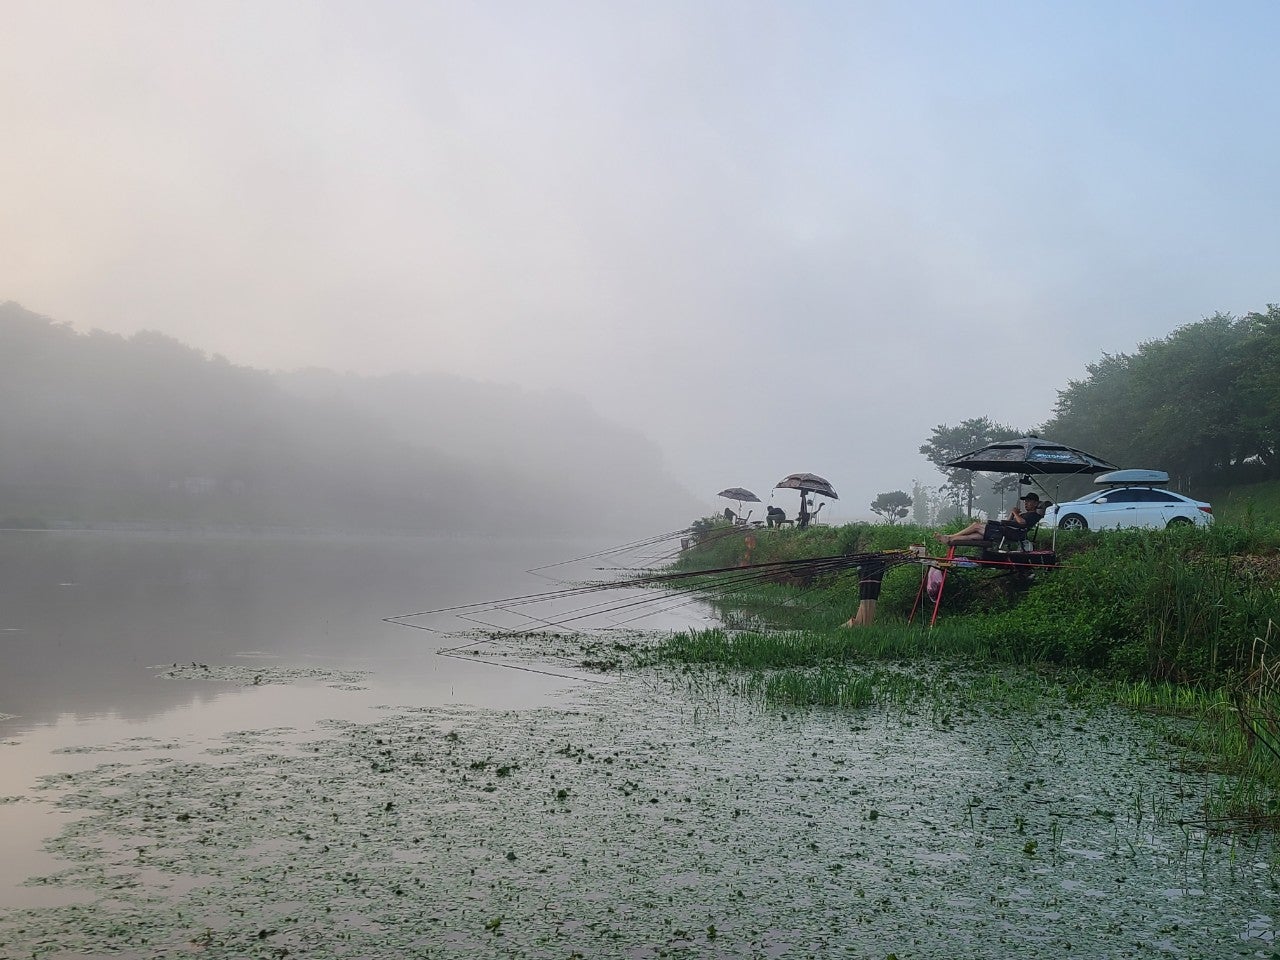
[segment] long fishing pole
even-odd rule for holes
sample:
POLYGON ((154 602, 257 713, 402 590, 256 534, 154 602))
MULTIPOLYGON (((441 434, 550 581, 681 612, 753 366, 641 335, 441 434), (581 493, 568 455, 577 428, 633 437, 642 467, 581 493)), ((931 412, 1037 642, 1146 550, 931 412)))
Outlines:
POLYGON ((623 580, 589 583, 574 587, 430 609, 383 618, 384 622, 395 623, 424 616, 487 608, 508 604, 520 605, 553 600, 628 587, 670 583, 723 574, 759 574, 814 568, 820 571, 846 569, 864 564, 884 555, 880 553, 859 554, 772 561, 756 564, 724 566, 699 570, 654 574, 623 580))
MULTIPOLYGON (((665 587, 668 593, 732 592, 784 575, 809 578, 836 574, 857 567, 875 565, 885 570, 911 563, 949 568, 980 566, 1015 568, 1050 568, 1049 564, 1021 564, 1011 561, 987 561, 971 558, 952 560, 918 555, 910 551, 896 550, 777 561, 657 574, 582 585, 565 589, 458 605, 384 618, 385 622, 437 632, 445 632, 407 621, 424 616, 452 613, 462 618, 462 613, 499 609, 550 628, 574 623, 598 614, 609 614, 648 604, 664 603, 669 597, 664 594, 619 602, 603 601, 568 610, 559 619, 549 620, 508 608, 585 596, 595 593, 658 585, 665 587)), ((530 632, 526 627, 508 632, 530 632)))
MULTIPOLYGON (((697 571, 654 577, 639 578, 628 583, 603 585, 602 590, 661 582, 672 584, 677 581, 704 577, 709 573, 725 573, 734 574, 711 584, 696 582, 686 587, 670 586, 668 592, 695 593, 714 590, 727 593, 729 588, 739 585, 743 588, 771 578, 774 568, 781 566, 792 567, 802 565, 812 568, 820 574, 840 571, 872 561, 885 566, 914 561, 909 555, 887 557, 881 554, 864 554, 777 562, 765 564, 719 568, 711 571, 697 571)), ((538 620, 548 627, 560 627, 604 613, 614 613, 639 606, 664 602, 668 599, 666 593, 618 602, 590 604, 568 611, 557 620, 549 621, 523 614, 517 614, 531 620, 538 620)), ((532 632, 524 629, 512 629, 507 635, 514 635, 532 632)), ((489 607, 505 609, 506 601, 500 601, 489 607)), ((469 646, 498 639, 494 637, 464 645, 469 646)), ((545 595, 538 595, 534 603, 546 599, 545 595)))
POLYGON ((526 572, 533 573, 539 571, 623 552, 661 542, 691 533, 691 527, 667 533, 654 535, 629 543, 609 548, 579 557, 555 562, 529 568, 526 572))

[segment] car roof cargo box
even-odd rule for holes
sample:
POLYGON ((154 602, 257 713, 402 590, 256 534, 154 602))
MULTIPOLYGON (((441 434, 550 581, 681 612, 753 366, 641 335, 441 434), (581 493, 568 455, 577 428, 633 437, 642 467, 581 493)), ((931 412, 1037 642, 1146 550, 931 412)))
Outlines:
POLYGON ((1123 469, 1101 474, 1095 477, 1094 483, 1099 485, 1112 486, 1150 486, 1165 485, 1169 483, 1169 475, 1164 471, 1141 469, 1123 469))

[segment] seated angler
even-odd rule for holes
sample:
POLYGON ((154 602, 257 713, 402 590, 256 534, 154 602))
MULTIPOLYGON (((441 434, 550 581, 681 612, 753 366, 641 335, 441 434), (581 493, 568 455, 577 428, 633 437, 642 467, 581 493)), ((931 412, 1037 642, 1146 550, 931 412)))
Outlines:
POLYGON ((935 534, 935 540, 946 546, 974 545, 999 540, 1005 536, 1020 537, 1036 525, 1042 517, 1044 509, 1051 504, 1047 501, 1042 504, 1038 495, 1032 491, 1022 497, 1018 505, 1011 510, 1007 520, 987 521, 976 521, 954 534, 935 534))

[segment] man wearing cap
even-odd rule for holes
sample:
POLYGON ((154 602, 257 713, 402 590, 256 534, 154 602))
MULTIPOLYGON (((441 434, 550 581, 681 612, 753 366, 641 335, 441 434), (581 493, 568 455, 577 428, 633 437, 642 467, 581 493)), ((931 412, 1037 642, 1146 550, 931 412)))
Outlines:
POLYGON ((1029 492, 1021 497, 1019 504, 1012 509, 1007 520, 999 521, 976 521, 953 535, 935 534, 935 539, 947 546, 974 544, 999 540, 1008 533, 1018 537, 1037 524, 1043 516, 1043 511, 1050 504, 1046 501, 1042 506, 1039 496, 1033 492, 1029 492))

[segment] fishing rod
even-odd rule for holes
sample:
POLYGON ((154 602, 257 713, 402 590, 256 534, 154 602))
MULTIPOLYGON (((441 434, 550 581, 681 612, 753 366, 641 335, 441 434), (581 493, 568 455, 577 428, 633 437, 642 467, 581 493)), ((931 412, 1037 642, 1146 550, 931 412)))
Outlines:
POLYGON ((555 562, 529 568, 526 572, 531 573, 579 562, 625 552, 652 545, 692 533, 692 527, 667 533, 654 535, 622 545, 609 548, 579 557, 555 562))
MULTIPOLYGON (((1028 564, 1009 561, 932 557, 909 549, 791 560, 663 574, 587 585, 564 591, 556 591, 489 603, 488 608, 524 618, 535 625, 503 630, 500 626, 460 613, 459 618, 500 632, 436 652, 440 655, 580 682, 609 683, 606 679, 575 673, 565 673, 519 664, 494 661, 465 652, 504 639, 535 635, 597 616, 665 603, 675 594, 688 599, 614 622, 613 628, 697 602, 709 591, 724 596, 743 591, 763 582, 776 581, 780 572, 815 578, 858 568, 872 574, 877 580, 891 569, 911 564, 934 568, 1019 567, 1052 568, 1054 564, 1028 564), (635 588, 661 583, 665 590, 655 595, 589 604, 570 610, 557 619, 544 618, 509 608, 522 605, 522 601, 541 602, 556 597, 580 596, 592 592, 635 588), (720 578, 707 583, 708 577, 720 578)), ((386 618, 403 626, 419 627, 393 618, 386 618)), ((800 595, 819 589, 815 583, 800 595)), ((473 603, 472 609, 485 605, 473 603)))
MULTIPOLYGON (((780 574, 822 576, 870 564, 893 566, 920 560, 906 550, 772 561, 756 564, 726 566, 690 571, 671 572, 586 584, 563 589, 449 606, 383 618, 384 622, 429 629, 406 621, 426 616, 472 612, 562 600, 615 590, 660 585, 679 592, 709 591, 774 579, 780 574), (678 586, 691 580, 694 584, 686 589, 678 586), (717 577, 722 579, 704 583, 699 581, 717 577)), ((568 611, 576 615, 562 623, 581 619, 580 611, 610 612, 608 601, 568 611)), ((617 605, 612 609, 623 609, 640 603, 657 602, 664 598, 659 596, 617 605)))
MULTIPOLYGON (((500 635, 515 636, 576 624, 595 616, 608 615, 669 602, 672 594, 690 597, 663 609, 670 610, 696 602, 699 595, 736 593, 762 582, 784 580, 806 580, 838 574, 858 567, 876 571, 877 578, 896 566, 915 564, 947 570, 980 567, 1016 569, 1051 569, 1056 565, 963 557, 950 559, 930 556, 913 549, 899 549, 706 568, 697 570, 653 573, 610 580, 584 583, 562 589, 443 607, 384 618, 384 622, 440 633, 448 632, 410 621, 421 617, 448 614, 500 631, 500 635), (558 618, 539 617, 518 608, 585 597, 598 593, 652 587, 662 587, 664 592, 652 596, 593 602, 564 611, 558 618), (504 630, 498 625, 466 615, 497 610, 522 618, 534 626, 523 625, 504 630)), ((630 623, 662 611, 647 611, 619 622, 630 623)), ((614 551, 601 551, 591 556, 602 556, 614 551)))
MULTIPOLYGON (((589 619, 669 603, 673 595, 686 598, 657 610, 649 609, 613 623, 614 628, 695 603, 710 592, 724 597, 764 583, 787 579, 809 581, 855 569, 864 569, 864 580, 878 581, 892 568, 913 564, 945 570, 980 567, 1051 568, 1053 564, 1031 564, 975 558, 937 558, 913 548, 743 564, 688 571, 664 572, 580 584, 563 589, 440 608, 384 618, 384 622, 439 633, 446 632, 408 621, 425 616, 451 613, 460 619, 497 631, 493 635, 436 651, 442 655, 555 677, 597 683, 609 681, 578 674, 569 674, 517 664, 496 662, 468 654, 464 651, 505 639, 540 634, 589 619), (513 608, 588 596, 594 593, 641 589, 654 586, 663 588, 653 595, 595 602, 570 609, 554 619, 513 608), (525 619, 526 625, 507 629, 474 615, 496 611, 525 619)), ((582 557, 578 561, 616 554, 641 545, 662 542, 663 535, 582 557)), ((534 569, 546 569, 575 561, 564 561, 534 569)), ((817 589, 816 583, 803 593, 817 589)))
MULTIPOLYGON (((794 568, 799 567, 806 573, 816 576, 838 573, 854 567, 876 568, 879 579, 891 568, 920 561, 920 557, 908 551, 883 552, 797 560, 687 572, 632 581, 650 583, 667 580, 667 591, 656 596, 623 601, 592 604, 568 611, 557 620, 551 621, 510 610, 505 611, 538 622, 548 627, 561 627, 595 616, 666 602, 671 593, 693 595, 689 598, 656 611, 647 611, 613 624, 619 626, 696 602, 702 593, 714 591, 722 596, 748 589, 758 583, 776 579, 775 568, 782 566, 794 568), (671 586, 670 581, 703 578, 709 573, 733 573, 712 583, 695 582, 688 586, 671 586)), ((539 630, 513 628, 506 636, 534 634, 539 630)), ((499 639, 495 637, 476 641, 465 646, 473 646, 499 639)), ((818 589, 815 583, 805 593, 818 589)))

